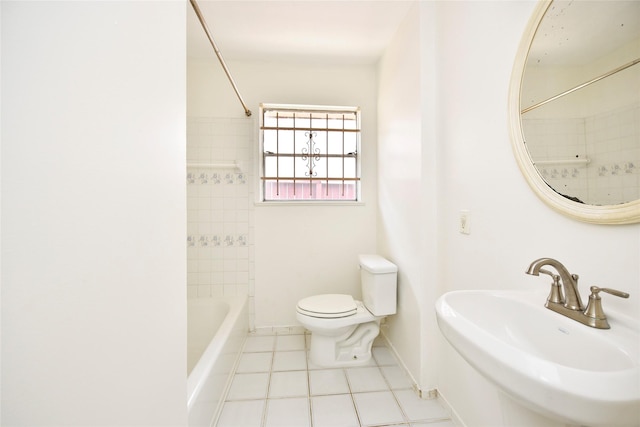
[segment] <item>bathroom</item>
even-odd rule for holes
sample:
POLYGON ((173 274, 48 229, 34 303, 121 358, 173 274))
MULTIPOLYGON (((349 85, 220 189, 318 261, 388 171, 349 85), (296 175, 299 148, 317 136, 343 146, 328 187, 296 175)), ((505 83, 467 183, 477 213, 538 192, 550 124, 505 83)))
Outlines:
MULTIPOLYGON (((185 425, 186 306, 187 282, 186 136, 189 116, 245 119, 215 58, 185 65, 188 5, 183 2, 107 3, 60 2, 46 3, 2 2, 2 425, 185 425), (186 105, 193 93, 186 81, 195 75, 207 82, 196 106, 186 105), (206 91, 225 101, 208 104, 206 91)), ((443 292, 459 289, 532 289, 543 285, 523 272, 532 260, 545 256, 556 258, 580 276, 584 287, 593 284, 623 289, 633 296, 627 300, 608 299, 606 304, 637 319, 640 308, 640 225, 604 226, 575 221, 550 209, 531 191, 514 160, 509 133, 508 96, 514 60, 536 2, 415 2, 377 64, 323 63, 301 58, 278 63, 267 59, 227 61, 254 114, 260 102, 361 106, 363 118, 363 205, 326 208, 256 206, 240 227, 250 235, 247 276, 246 291, 254 293, 253 325, 271 327, 295 324, 295 302, 306 294, 334 291, 357 294, 357 253, 381 253, 399 266, 398 314, 388 320, 387 335, 422 391, 438 390, 470 426, 498 426, 504 399, 447 345, 435 323, 434 303, 443 292), (307 249, 322 268, 322 275, 295 261, 301 247, 307 249), (458 233, 460 210, 470 211, 471 234, 458 233)), ((236 240, 245 233, 236 230, 229 234, 236 240)))

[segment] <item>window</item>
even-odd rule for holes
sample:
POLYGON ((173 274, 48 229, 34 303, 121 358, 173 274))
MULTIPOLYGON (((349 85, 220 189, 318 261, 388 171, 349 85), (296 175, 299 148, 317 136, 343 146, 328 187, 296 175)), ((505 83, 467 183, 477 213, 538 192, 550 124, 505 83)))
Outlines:
POLYGON ((360 116, 359 109, 354 107, 322 107, 271 105, 262 104, 260 108, 261 152, 261 192, 263 201, 307 201, 311 200, 332 201, 358 201, 360 197, 360 160, 359 156, 360 116))

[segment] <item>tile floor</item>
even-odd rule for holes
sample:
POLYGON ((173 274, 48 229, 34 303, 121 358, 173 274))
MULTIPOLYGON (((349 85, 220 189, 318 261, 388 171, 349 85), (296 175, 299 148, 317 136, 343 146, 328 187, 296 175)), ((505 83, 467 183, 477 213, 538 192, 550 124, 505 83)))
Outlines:
POLYGON ((410 380, 382 340, 377 340, 373 349, 373 359, 364 367, 325 369, 314 365, 308 358, 309 335, 251 335, 247 339, 216 427, 341 427, 384 426, 411 427, 455 427, 446 410, 435 400, 421 400, 412 389, 410 380))

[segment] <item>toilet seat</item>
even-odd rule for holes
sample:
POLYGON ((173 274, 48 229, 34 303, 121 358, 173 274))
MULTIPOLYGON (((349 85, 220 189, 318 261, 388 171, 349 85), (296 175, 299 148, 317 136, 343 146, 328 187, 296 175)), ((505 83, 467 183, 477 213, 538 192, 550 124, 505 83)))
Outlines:
POLYGON ((324 294, 322 295, 317 295, 305 298, 299 301, 297 305, 297 311, 301 314, 308 316, 320 318, 340 318, 352 316, 357 313, 357 305, 352 296, 343 294, 324 294))

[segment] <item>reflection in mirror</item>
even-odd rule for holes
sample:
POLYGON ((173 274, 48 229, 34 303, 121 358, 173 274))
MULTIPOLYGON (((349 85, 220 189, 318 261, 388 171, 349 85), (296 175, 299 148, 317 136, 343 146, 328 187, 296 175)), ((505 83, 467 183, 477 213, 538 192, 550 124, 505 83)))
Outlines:
POLYGON ((529 155, 541 177, 554 191, 575 202, 597 206, 622 204, 640 199, 640 1, 609 1, 554 0, 546 11, 534 36, 526 62, 520 89, 520 105, 522 132, 529 155))

